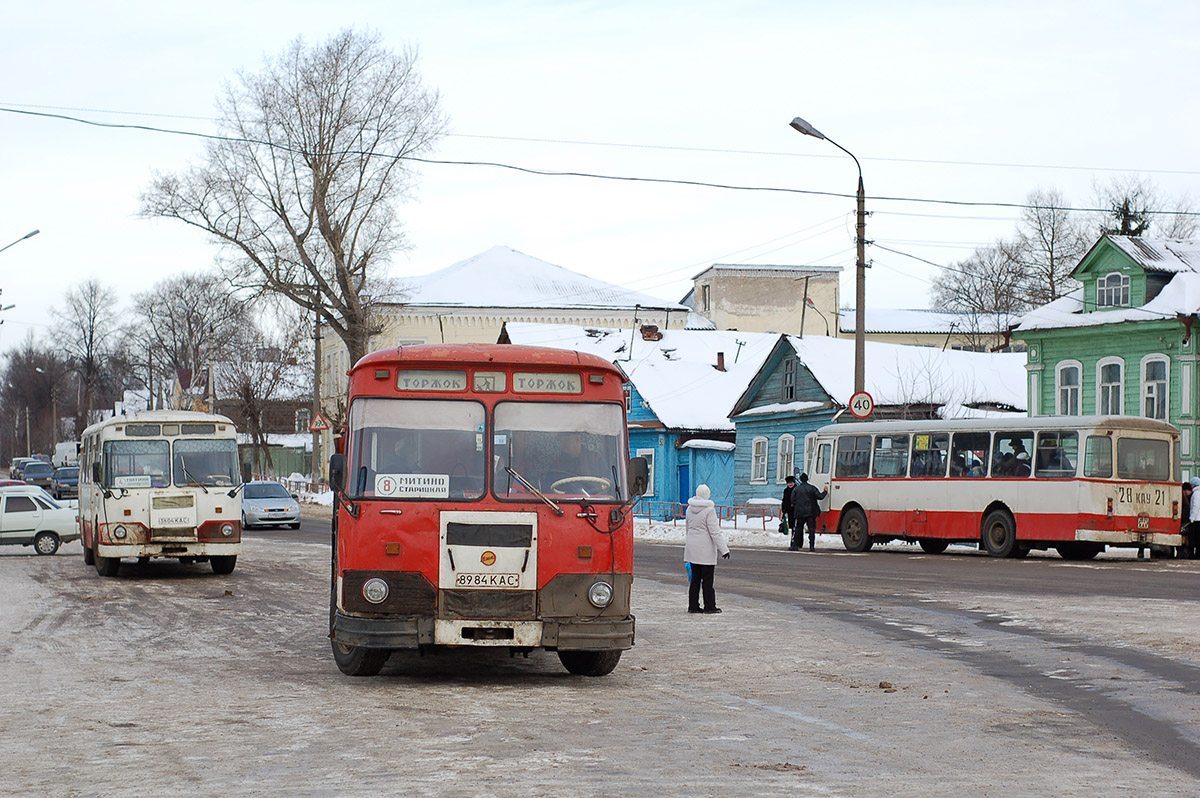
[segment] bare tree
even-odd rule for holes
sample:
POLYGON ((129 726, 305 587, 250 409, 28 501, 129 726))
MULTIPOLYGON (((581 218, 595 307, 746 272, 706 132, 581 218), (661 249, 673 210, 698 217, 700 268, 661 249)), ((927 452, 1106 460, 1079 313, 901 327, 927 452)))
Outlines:
POLYGON ((299 39, 257 74, 239 73, 238 84, 229 87, 219 109, 225 139, 209 144, 204 164, 181 175, 158 175, 142 198, 142 215, 177 219, 209 233, 221 246, 221 261, 235 285, 280 294, 310 312, 317 312, 347 345, 351 363, 366 353, 375 327, 371 305, 382 294, 382 269, 389 255, 405 246, 393 206, 411 195, 415 178, 408 159, 429 150, 446 128, 438 95, 422 86, 415 51, 393 52, 384 48, 378 35, 347 30, 312 48, 299 39))
POLYGON ((1149 234, 1169 238, 1190 238, 1196 234, 1198 224, 1190 198, 1185 195, 1175 199, 1164 196, 1151 179, 1137 175, 1114 177, 1107 185, 1093 185, 1097 206, 1106 209, 1100 216, 1097 223, 1101 234, 1139 237, 1149 234))
POLYGON ((137 362, 154 362, 154 373, 149 378, 163 384, 176 377, 185 388, 202 375, 208 375, 216 362, 235 356, 243 328, 249 324, 245 304, 234 296, 219 277, 197 273, 180 275, 161 281, 148 291, 134 296, 134 306, 139 322, 135 337, 146 349, 132 358, 137 362))
MULTIPOLYGON (((117 329, 117 296, 114 290, 93 277, 80 283, 66 292, 63 309, 55 311, 56 321, 53 330, 55 340, 68 365, 79 377, 82 393, 81 409, 85 417, 82 421, 84 426, 91 421, 90 415, 97 405, 98 394, 102 392, 116 346, 117 329)), ((62 387, 56 384, 56 398, 62 387)))
POLYGON ((1086 227, 1078 213, 1067 210, 1067 204, 1060 192, 1054 189, 1045 190, 1038 188, 1026 197, 1027 207, 1023 210, 1016 239, 1006 245, 1006 254, 1024 275, 1020 285, 1021 302, 1029 306, 1042 305, 1061 297, 1078 287, 1078 283, 1069 277, 1091 244, 1086 227))
POLYGON ((975 346, 985 346, 998 331, 1006 329, 1014 316, 1029 308, 1030 304, 1023 298, 1023 284, 1026 278, 1023 268, 1010 254, 1015 247, 1013 243, 1000 241, 992 246, 979 248, 970 257, 942 271, 934 281, 933 292, 933 307, 957 311, 967 316, 969 327, 955 332, 966 337, 975 346))

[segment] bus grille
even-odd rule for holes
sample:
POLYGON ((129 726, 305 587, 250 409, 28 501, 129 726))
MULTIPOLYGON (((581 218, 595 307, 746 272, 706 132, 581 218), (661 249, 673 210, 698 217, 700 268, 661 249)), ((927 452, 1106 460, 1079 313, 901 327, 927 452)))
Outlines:
POLYGON ((536 619, 536 591, 529 590, 513 591, 481 590, 442 590, 441 595, 441 608, 440 617, 447 619, 483 619, 532 620, 536 619))
POLYGON ((194 498, 190 495, 177 495, 169 496, 154 496, 152 499, 152 508, 156 510, 160 510, 190 508, 194 505, 194 498))

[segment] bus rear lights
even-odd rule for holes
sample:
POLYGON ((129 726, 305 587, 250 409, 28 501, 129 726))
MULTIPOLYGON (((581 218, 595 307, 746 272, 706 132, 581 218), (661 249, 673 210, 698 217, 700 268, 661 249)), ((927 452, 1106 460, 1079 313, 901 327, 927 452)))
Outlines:
POLYGON ((220 531, 223 536, 227 537, 231 537, 234 533, 234 529, 233 525, 229 523, 225 523, 220 526, 220 531))
POLYGON ((1107 517, 1111 519, 1113 516, 1113 500, 1111 497, 1107 499, 1106 507, 1107 517))
POLYGON ((125 539, 127 535, 127 531, 124 526, 118 525, 113 530, 113 537, 119 540, 125 539))
POLYGON ((1179 518, 1179 501, 1177 500, 1172 502, 1172 518, 1179 518))
POLYGON ((592 583, 588 591, 588 599, 591 604, 596 607, 602 609, 608 606, 613 601, 614 591, 612 585, 603 581, 592 583))
POLYGON ((389 593, 389 589, 386 581, 377 577, 373 577, 364 583, 362 589, 362 593, 365 600, 372 604, 380 604, 386 600, 389 593))

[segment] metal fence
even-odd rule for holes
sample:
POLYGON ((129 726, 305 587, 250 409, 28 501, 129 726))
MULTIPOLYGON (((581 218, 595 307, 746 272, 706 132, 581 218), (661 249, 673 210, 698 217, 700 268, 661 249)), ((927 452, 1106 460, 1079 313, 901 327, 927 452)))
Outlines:
MULTIPOLYGON (((714 505, 719 521, 732 523, 735 529, 741 526, 760 526, 764 531, 776 527, 779 517, 778 508, 768 505, 714 505)), ((633 514, 635 518, 643 518, 655 522, 669 522, 674 526, 685 517, 687 504, 675 502, 654 501, 643 499, 634 504, 633 514)))

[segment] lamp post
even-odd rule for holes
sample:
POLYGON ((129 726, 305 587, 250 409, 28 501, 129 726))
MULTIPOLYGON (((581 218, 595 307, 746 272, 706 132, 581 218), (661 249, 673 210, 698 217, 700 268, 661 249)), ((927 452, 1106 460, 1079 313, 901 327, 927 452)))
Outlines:
POLYGON ((826 331, 826 337, 830 336, 828 321, 824 315, 816 306, 812 299, 807 296, 804 301, 806 306, 818 313, 818 314, 822 319, 824 323, 826 331))
POLYGON ((15 244, 39 234, 40 230, 36 229, 18 239, 0 248, 0 252, 1 252, 15 245, 15 244))
POLYGON ((865 320, 865 223, 866 219, 864 186, 861 167, 855 155, 823 134, 802 118, 796 117, 789 123, 792 128, 803 134, 827 141, 851 157, 858 168, 856 246, 857 253, 856 274, 856 319, 855 342, 855 369, 854 384, 856 393, 865 390, 865 340, 864 336, 865 320))

